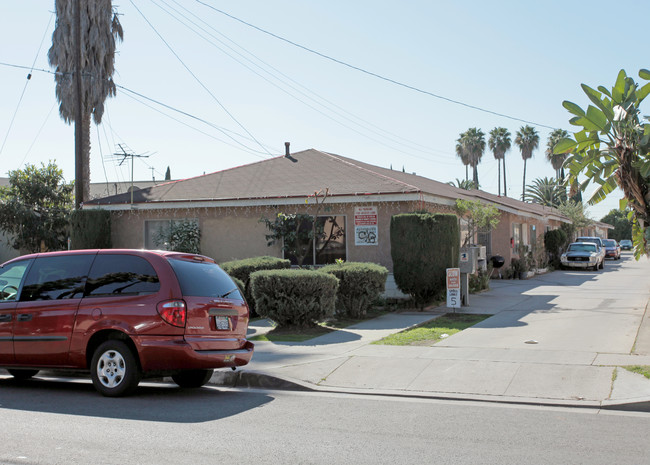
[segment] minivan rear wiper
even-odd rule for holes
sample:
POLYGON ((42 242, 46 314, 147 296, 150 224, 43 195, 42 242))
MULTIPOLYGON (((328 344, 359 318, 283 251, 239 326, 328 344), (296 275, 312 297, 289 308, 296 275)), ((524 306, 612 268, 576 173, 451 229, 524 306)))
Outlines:
POLYGON ((222 298, 223 298, 227 296, 235 291, 237 291, 240 289, 237 287, 234 288, 224 294, 219 297, 222 298))

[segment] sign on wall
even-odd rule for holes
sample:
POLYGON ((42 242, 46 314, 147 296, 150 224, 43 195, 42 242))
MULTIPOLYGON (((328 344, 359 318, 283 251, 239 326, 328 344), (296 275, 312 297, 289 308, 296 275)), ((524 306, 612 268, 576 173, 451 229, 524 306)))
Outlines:
POLYGON ((376 206, 360 206, 355 207, 354 216, 355 238, 355 246, 378 245, 378 214, 376 206))

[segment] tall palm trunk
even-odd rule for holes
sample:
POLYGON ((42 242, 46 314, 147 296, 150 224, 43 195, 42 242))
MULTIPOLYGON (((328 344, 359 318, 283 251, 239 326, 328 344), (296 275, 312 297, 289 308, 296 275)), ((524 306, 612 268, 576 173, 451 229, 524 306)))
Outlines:
POLYGON ((83 180, 82 191, 82 197, 80 202, 90 200, 89 193, 90 195, 90 150, 91 146, 90 142, 91 122, 91 115, 90 111, 85 110, 82 117, 82 162, 83 166, 82 171, 83 180))
POLYGON ((527 160, 528 159, 524 158, 524 163, 523 178, 522 197, 522 201, 525 200, 525 189, 526 183, 525 185, 526 174, 526 170, 527 160))
POLYGON ((501 196, 501 159, 498 159, 498 195, 501 196))
POLYGON ((503 164, 503 182, 504 188, 503 192, 504 197, 507 197, 506 175, 506 168, 505 159, 504 157, 503 164))

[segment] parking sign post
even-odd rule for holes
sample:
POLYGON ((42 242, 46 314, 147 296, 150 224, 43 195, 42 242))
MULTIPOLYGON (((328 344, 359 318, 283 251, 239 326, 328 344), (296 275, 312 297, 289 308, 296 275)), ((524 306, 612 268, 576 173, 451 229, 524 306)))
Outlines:
POLYGON ((460 272, 460 268, 446 268, 447 281, 447 308, 461 308, 461 297, 460 293, 461 287, 460 272))

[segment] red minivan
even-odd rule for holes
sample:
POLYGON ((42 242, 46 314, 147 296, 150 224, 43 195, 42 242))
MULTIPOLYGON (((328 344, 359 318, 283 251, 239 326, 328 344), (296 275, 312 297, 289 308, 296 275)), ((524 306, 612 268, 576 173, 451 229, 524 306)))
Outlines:
POLYGON ((250 362, 254 345, 246 339, 249 316, 249 309, 237 285, 212 259, 201 255, 161 251, 102 249, 44 253, 22 256, 4 263, 0 268, 0 366, 19 379, 31 378, 42 369, 78 369, 90 372, 95 388, 104 396, 121 396, 132 392, 143 377, 170 376, 180 387, 200 387, 208 382, 215 368, 243 366, 250 362))

